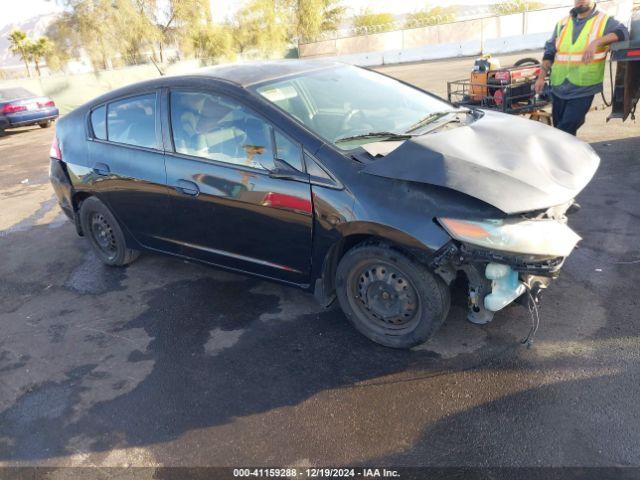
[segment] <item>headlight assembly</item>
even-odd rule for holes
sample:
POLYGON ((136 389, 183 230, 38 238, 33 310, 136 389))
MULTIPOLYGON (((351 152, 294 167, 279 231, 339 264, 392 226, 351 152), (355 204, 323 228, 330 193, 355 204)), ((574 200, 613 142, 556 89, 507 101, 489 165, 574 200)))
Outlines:
POLYGON ((517 219, 473 221, 444 218, 438 218, 439 222, 454 239, 473 245, 488 249, 521 254, 560 257, 567 257, 581 238, 564 223, 550 219, 533 220, 517 219))

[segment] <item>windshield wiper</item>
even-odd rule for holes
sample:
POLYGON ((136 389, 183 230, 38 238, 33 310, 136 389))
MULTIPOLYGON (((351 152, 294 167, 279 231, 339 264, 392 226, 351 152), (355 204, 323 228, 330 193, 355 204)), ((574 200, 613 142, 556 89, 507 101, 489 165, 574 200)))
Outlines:
POLYGON ((410 127, 406 132, 408 134, 415 131, 428 124, 432 123, 445 116, 450 114, 467 113, 471 113, 471 110, 467 109, 460 109, 458 110, 449 110, 437 112, 433 112, 424 117, 410 127))
POLYGON ((409 133, 400 134, 393 132, 382 131, 380 132, 369 132, 369 133, 351 136, 346 137, 335 140, 334 143, 339 143, 356 140, 372 138, 385 137, 385 140, 405 140, 415 136, 409 133))

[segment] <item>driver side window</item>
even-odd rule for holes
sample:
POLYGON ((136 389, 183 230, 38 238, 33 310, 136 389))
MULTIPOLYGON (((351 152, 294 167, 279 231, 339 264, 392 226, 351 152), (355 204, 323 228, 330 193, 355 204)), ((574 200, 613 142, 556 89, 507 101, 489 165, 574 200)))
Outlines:
POLYGON ((236 165, 262 169, 269 168, 273 165, 274 151, 271 126, 248 109, 231 99, 207 93, 198 92, 172 91, 170 97, 170 112, 173 139, 176 152, 236 165))

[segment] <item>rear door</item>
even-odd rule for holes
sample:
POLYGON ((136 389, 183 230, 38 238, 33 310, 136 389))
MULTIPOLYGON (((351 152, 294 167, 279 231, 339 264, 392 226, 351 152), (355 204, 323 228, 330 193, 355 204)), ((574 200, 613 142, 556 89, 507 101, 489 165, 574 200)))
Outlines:
POLYGON ((175 89, 169 92, 169 115, 172 145, 166 153, 167 181, 170 191, 170 220, 166 239, 171 242, 174 252, 217 264, 298 284, 308 283, 311 257, 312 216, 310 183, 302 165, 302 148, 245 105, 229 97, 208 92, 175 89), (279 164, 288 173, 277 175, 273 173, 277 156, 279 164))
POLYGON ((90 176, 92 180, 92 190, 96 192, 135 239, 147 247, 162 248, 164 244, 162 239, 168 207, 165 164, 159 115, 160 104, 158 92, 152 91, 120 99, 98 106, 91 111, 89 120, 91 141, 89 142, 90 176))

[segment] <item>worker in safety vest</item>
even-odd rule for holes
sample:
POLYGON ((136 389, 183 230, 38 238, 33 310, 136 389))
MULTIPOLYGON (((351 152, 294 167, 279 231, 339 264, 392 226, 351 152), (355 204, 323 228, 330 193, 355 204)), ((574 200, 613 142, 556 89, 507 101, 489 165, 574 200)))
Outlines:
POLYGON ((545 78, 551 70, 550 84, 553 106, 553 122, 555 127, 574 135, 583 124, 596 94, 602 92, 607 52, 610 44, 628 39, 629 33, 627 28, 612 17, 598 10, 594 0, 575 0, 575 5, 568 16, 557 24, 551 38, 546 42, 541 73, 535 85, 536 94, 540 94, 545 86, 545 78))

